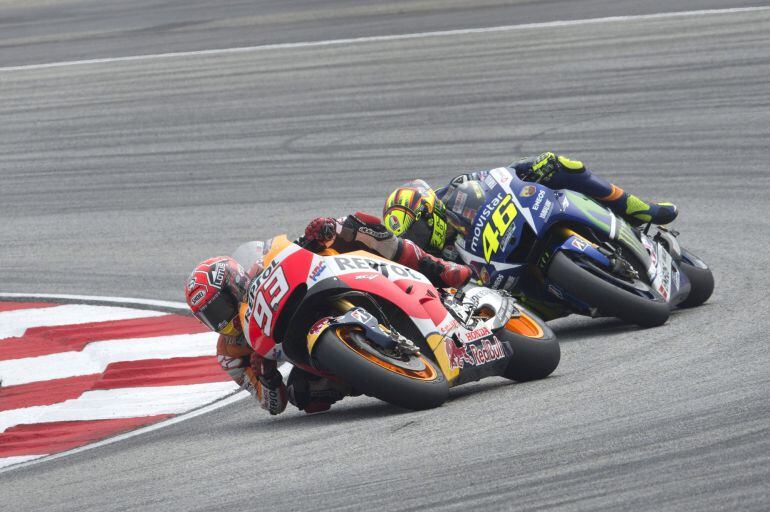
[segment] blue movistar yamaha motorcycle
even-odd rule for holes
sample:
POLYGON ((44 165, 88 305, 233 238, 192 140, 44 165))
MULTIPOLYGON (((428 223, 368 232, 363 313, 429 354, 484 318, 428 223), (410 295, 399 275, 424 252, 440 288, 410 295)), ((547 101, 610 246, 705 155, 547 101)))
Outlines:
POLYGON ((659 225, 655 234, 649 234, 650 225, 635 228, 603 206, 585 195, 569 190, 553 190, 538 183, 521 181, 512 169, 502 167, 489 171, 476 186, 478 199, 464 228, 465 233, 454 246, 459 258, 474 268, 482 281, 492 288, 509 290, 547 319, 574 313, 597 317, 602 316, 617 317, 627 322, 647 327, 664 324, 673 307, 690 307, 700 305, 710 297, 714 284, 712 273, 704 262, 681 246, 677 240, 678 233, 659 225))

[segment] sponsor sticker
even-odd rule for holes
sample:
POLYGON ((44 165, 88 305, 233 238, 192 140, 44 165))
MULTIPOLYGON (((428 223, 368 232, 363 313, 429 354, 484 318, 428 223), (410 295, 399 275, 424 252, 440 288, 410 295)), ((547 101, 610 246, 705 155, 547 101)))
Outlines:
POLYGON ((470 208, 464 208, 462 211, 462 216, 470 222, 474 221, 473 220, 476 216, 478 212, 478 210, 470 208))
POLYGON ((374 317, 370 313, 360 308, 357 308, 350 311, 350 316, 362 323, 366 323, 374 317))
POLYGON ((218 289, 221 288, 224 278, 226 267, 226 261, 220 261, 215 263, 212 269, 209 271, 208 278, 210 284, 218 289))
POLYGON ((191 299, 191 303, 192 305, 196 305, 203 299, 206 294, 205 290, 201 288, 191 299))
POLYGON ((474 361, 466 350, 466 346, 462 345, 458 347, 454 340, 445 337, 444 340, 445 349, 447 354, 449 365, 451 369, 464 368, 465 364, 474 365, 474 361))
POLYGON ((531 185, 526 185, 528 186, 523 187, 519 193, 519 196, 523 198, 529 197, 533 195, 536 191, 537 190, 535 186, 531 185))
POLYGON ((671 276, 670 271, 666 268, 662 268, 662 282, 661 284, 662 294, 667 301, 669 297, 669 293, 671 285, 671 276))
POLYGON ((401 225, 398 219, 395 215, 389 215, 387 221, 390 227, 393 231, 399 231, 401 227, 401 225))
POLYGON ((460 335, 461 340, 465 343, 469 343, 476 340, 489 336, 493 333, 485 326, 481 327, 476 329, 460 335))
POLYGON ((449 322, 444 322, 439 327, 439 332, 445 336, 459 327, 459 322, 455 319, 448 315, 449 322))
POLYGON ((484 339, 479 343, 464 344, 458 347, 454 341, 448 338, 444 338, 444 342, 450 368, 455 369, 460 369, 464 368, 466 364, 472 366, 479 366, 494 361, 505 358, 506 356, 502 344, 495 336, 490 339, 484 339))
POLYGON ((484 339, 480 345, 466 345, 466 351, 470 351, 472 358, 477 366, 485 364, 496 360, 503 359, 505 355, 502 345, 496 337, 491 338, 493 339, 484 339))
POLYGON ((531 208, 533 211, 537 211, 540 207, 543 200, 545 196, 545 192, 544 190, 540 190, 537 195, 531 208))
POLYGON ((307 333, 311 336, 319 334, 331 323, 332 317, 328 316, 323 318, 322 318, 315 323, 313 325, 307 333))
POLYGON ((311 272, 309 276, 312 281, 316 282, 320 276, 327 268, 325 261, 320 261, 314 268, 311 272))
POLYGON ((504 250, 511 242, 515 234, 516 230, 516 224, 511 224, 501 240, 500 245, 504 250))
POLYGON ((589 245, 588 242, 582 239, 576 237, 572 239, 571 245, 577 249, 581 251, 585 251, 589 245))
POLYGON ((544 205, 538 216, 539 216, 540 219, 545 220, 548 216, 550 213, 552 209, 552 201, 548 200, 546 200, 544 205))
POLYGON ((658 270, 657 275, 653 283, 664 298, 665 300, 669 300, 671 291, 672 279, 671 273, 672 269, 671 260, 670 256, 661 245, 657 245, 657 252, 656 265, 658 270))
POLYGON ((332 321, 332 317, 323 317, 314 323, 309 330, 307 334, 307 338, 309 343, 313 343, 324 330, 330 325, 332 321))
POLYGON ((492 176, 500 183, 504 185, 510 182, 511 178, 511 174, 509 170, 504 167, 499 167, 501 168, 496 168, 489 171, 491 176, 492 176))
POLYGON ((467 194, 466 194, 458 190, 453 204, 452 211, 457 212, 462 211, 462 209, 465 205, 467 200, 467 194))
POLYGON ((358 272, 362 270, 369 271, 377 271, 385 277, 394 280, 405 278, 411 279, 422 282, 427 282, 427 278, 407 267, 400 265, 358 256, 335 256, 332 260, 340 273, 349 273, 358 272))

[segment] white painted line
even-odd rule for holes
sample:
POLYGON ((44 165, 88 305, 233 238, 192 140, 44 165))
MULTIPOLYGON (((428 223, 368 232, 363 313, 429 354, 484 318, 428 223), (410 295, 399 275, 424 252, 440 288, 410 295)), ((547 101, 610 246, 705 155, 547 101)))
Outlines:
POLYGON ((13 458, 4 459, 0 459, 1 464, 9 467, 0 468, 0 474, 17 469, 56 459, 114 443, 126 439, 160 429, 207 413, 226 406, 251 396, 246 391, 238 391, 218 401, 175 417, 122 434, 93 443, 55 454, 51 455, 41 455, 36 460, 14 462, 12 467, 10 464, 2 464, 2 460, 7 460, 13 458))
POLYGON ((41 294, 19 293, 0 293, 0 299, 37 299, 54 300, 58 299, 72 301, 96 302, 117 303, 124 305, 134 304, 135 305, 153 306, 185 310, 189 309, 184 302, 175 302, 158 300, 123 297, 113 297, 95 296, 64 294, 41 294))
POLYGON ((215 356, 218 334, 211 332, 204 333, 162 336, 149 338, 138 338, 91 342, 80 351, 59 352, 35 357, 12 359, 0 361, 0 377, 3 386, 11 386, 55 379, 67 378, 104 372, 109 364, 117 362, 186 357, 215 356))
POLYGON ((699 10, 639 15, 619 16, 574 20, 569 20, 466 29, 461 29, 392 35, 375 36, 304 42, 269 44, 252 46, 140 55, 102 58, 0 67, 0 72, 24 71, 51 68, 83 65, 173 58, 182 57, 220 55, 275 50, 379 42, 461 35, 500 32, 529 29, 551 28, 606 23, 661 19, 692 16, 701 16, 763 11, 770 10, 769 6, 699 10))
POLYGON ((57 326, 96 322, 113 321, 162 316, 168 313, 143 309, 136 309, 108 306, 97 306, 77 304, 65 304, 57 306, 44 308, 24 309, 0 312, 0 344, 6 338, 23 336, 28 328, 48 326, 57 326))
POLYGON ((86 421, 106 419, 143 417, 164 414, 178 414, 210 403, 238 389, 238 385, 234 381, 172 386, 126 388, 87 391, 77 398, 50 405, 29 407, 0 412, 0 433, 11 427, 21 424, 35 424, 65 421, 86 421))
POLYGON ((10 457, 0 458, 0 469, 4 468, 4 467, 18 464, 43 457, 48 455, 26 455, 24 456, 14 456, 10 457))

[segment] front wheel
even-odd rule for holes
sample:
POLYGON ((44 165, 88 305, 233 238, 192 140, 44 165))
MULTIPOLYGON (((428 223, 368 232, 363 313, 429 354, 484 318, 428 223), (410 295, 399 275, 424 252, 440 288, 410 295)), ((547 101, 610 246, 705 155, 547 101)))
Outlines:
POLYGON ((433 408, 441 405, 447 400, 449 386, 443 374, 431 360, 421 354, 411 355, 406 358, 395 359, 379 352, 367 343, 362 333, 354 327, 345 326, 328 328, 320 337, 313 348, 313 357, 320 369, 340 377, 354 389, 368 395, 407 409, 417 410, 433 408))
POLYGON ((517 304, 520 315, 510 319, 502 330, 498 331, 497 335, 507 341, 513 351, 512 358, 503 376, 509 379, 521 382, 545 378, 555 370, 560 361, 560 346, 553 331, 538 317, 517 304))
POLYGON ((655 296, 651 288, 649 290, 654 298, 647 298, 624 289, 611 283, 577 264, 563 253, 559 252, 553 257, 547 272, 548 278, 568 293, 597 309, 604 315, 613 316, 642 327, 652 327, 661 325, 666 322, 671 313, 668 304, 662 297, 655 296))

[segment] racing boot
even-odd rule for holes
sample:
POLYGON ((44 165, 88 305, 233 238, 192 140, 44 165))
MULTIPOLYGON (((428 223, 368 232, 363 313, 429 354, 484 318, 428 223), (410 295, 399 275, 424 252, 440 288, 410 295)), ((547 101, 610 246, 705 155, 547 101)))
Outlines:
POLYGON ((638 226, 646 223, 661 224, 668 224, 676 218, 678 213, 677 207, 671 203, 646 202, 591 172, 579 161, 556 155, 552 152, 545 152, 536 157, 523 160, 512 165, 520 177, 525 180, 539 182, 553 189, 565 188, 588 195, 606 206, 633 225, 638 226))
POLYGON ((660 225, 663 224, 668 224, 674 221, 678 214, 678 208, 674 204, 666 202, 659 203, 643 201, 635 195, 624 192, 621 188, 611 183, 612 191, 609 195, 602 197, 593 197, 616 213, 632 225, 637 226, 648 223, 660 225))
POLYGON ((287 380, 287 388, 288 400, 300 410, 310 414, 326 411, 335 403, 347 396, 357 396, 350 387, 340 383, 333 382, 325 378, 311 374, 294 366, 287 380))

